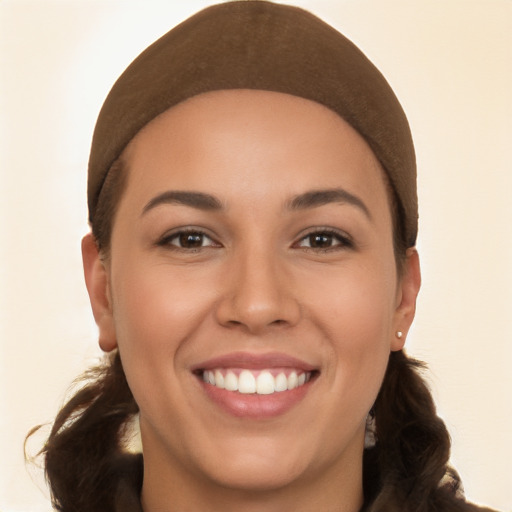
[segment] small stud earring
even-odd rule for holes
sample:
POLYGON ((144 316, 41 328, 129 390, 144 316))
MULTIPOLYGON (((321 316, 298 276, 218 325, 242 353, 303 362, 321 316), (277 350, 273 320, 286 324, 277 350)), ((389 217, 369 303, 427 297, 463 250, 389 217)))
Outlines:
POLYGON ((401 331, 397 331, 396 333, 396 337, 399 339, 401 339, 403 336, 403 332, 401 331))

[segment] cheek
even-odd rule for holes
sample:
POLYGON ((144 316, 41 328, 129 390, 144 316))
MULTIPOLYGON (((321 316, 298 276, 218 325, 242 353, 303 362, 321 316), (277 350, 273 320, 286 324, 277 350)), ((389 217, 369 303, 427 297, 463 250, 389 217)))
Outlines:
POLYGON ((164 424, 171 431, 186 437, 188 416, 180 420, 172 411, 181 410, 189 399, 183 384, 182 353, 204 324, 211 310, 213 285, 205 283, 205 279, 187 272, 171 271, 162 264, 151 265, 139 258, 128 257, 112 272, 114 316, 117 340, 127 380, 140 410, 142 419, 151 425, 164 424))
POLYGON ((368 345, 373 345, 377 346, 383 337, 389 342, 388 335, 392 327, 396 304, 396 274, 393 266, 374 263, 368 264, 359 264, 329 272, 317 273, 315 280, 315 286, 304 290, 303 296, 307 298, 307 307, 324 327, 329 337, 342 340, 347 343, 363 349, 368 345))
POLYGON ((211 307, 214 285, 206 280, 206 276, 199 276, 187 269, 169 271, 164 264, 145 265, 142 258, 126 258, 112 275, 114 316, 119 347, 124 354, 135 353, 146 359, 158 359, 163 356, 172 357, 179 349, 182 342, 193 335, 194 331, 198 328, 211 307))
POLYGON ((377 394, 383 378, 389 356, 393 333, 396 292, 396 277, 392 268, 384 272, 382 267, 373 266, 360 268, 336 279, 331 278, 319 283, 311 297, 312 320, 323 330, 324 336, 330 346, 332 364, 328 367, 333 388, 344 395, 345 399, 354 404, 359 401, 363 409, 371 405, 377 394))

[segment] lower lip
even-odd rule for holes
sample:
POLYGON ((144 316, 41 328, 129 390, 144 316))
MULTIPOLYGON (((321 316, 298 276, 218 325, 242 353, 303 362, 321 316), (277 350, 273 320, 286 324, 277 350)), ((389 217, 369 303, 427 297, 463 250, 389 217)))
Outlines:
POLYGON ((314 381, 314 379, 292 390, 272 393, 267 395, 254 394, 246 394, 222 389, 202 381, 200 383, 209 398, 224 410, 235 417, 253 419, 267 419, 279 416, 285 413, 304 399, 314 381))

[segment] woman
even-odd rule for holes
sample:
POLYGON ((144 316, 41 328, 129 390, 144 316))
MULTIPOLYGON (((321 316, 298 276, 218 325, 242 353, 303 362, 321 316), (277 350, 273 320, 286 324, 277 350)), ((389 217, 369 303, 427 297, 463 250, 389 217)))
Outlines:
POLYGON ((460 498, 458 479, 447 466, 450 440, 417 367, 402 351, 415 311, 421 276, 416 249, 417 213, 414 151, 406 117, 385 79, 351 42, 313 16, 299 9, 257 1, 226 3, 201 12, 165 35, 136 59, 115 84, 99 115, 90 157, 88 199, 92 231, 82 242, 85 276, 102 348, 112 357, 59 413, 45 448, 46 468, 57 509, 65 511, 292 510, 476 510, 460 498), (138 412, 144 457, 125 454, 126 428, 138 412))

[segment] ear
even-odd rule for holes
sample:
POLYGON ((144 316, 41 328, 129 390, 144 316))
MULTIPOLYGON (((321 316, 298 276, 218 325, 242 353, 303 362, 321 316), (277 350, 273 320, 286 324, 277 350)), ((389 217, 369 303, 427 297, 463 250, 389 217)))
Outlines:
POLYGON ((397 306, 395 311, 394 330, 391 346, 391 351, 396 351, 401 350, 404 346, 407 334, 415 315, 416 307, 416 301, 421 285, 421 275, 418 251, 414 248, 407 249, 404 272, 398 285, 397 298, 397 306), (396 335, 398 332, 402 333, 401 338, 396 335))
POLYGON ((82 239, 82 256, 85 280, 91 304, 94 317, 99 329, 99 344, 102 350, 109 352, 113 350, 117 347, 117 343, 112 312, 109 275, 104 263, 101 258, 99 252, 95 239, 91 232, 82 239))

